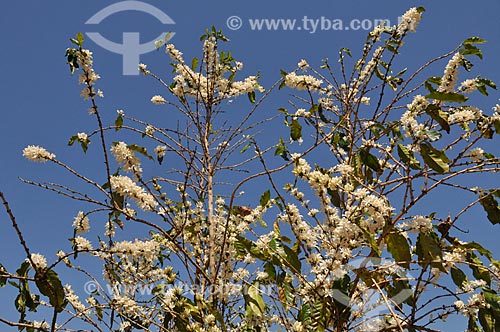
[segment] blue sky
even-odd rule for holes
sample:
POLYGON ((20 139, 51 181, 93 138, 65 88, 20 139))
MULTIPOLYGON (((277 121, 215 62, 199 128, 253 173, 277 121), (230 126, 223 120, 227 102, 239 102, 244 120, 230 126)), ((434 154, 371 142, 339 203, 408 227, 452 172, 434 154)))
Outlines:
MULTIPOLYGON (((477 6, 468 1, 405 1, 395 0, 373 1, 245 1, 145 1, 167 14, 176 24, 165 25, 146 13, 127 11, 108 17, 99 25, 85 25, 86 21, 101 9, 118 1, 87 0, 83 1, 52 1, 18 0, 4 3, 0 12, 0 70, 2 74, 0 93, 1 106, 0 135, 2 154, 0 161, 0 189, 7 197, 33 251, 51 254, 70 236, 72 219, 81 206, 20 182, 17 177, 46 181, 67 179, 57 174, 54 168, 28 162, 21 155, 22 148, 30 144, 42 145, 62 159, 80 166, 87 174, 98 174, 95 164, 81 158, 80 152, 66 146, 67 139, 76 133, 93 127, 92 119, 87 115, 88 104, 81 100, 76 78, 71 76, 64 57, 65 48, 70 46, 69 39, 78 32, 100 32, 105 38, 120 43, 123 32, 138 32, 142 42, 150 41, 164 31, 176 32, 172 41, 188 58, 199 55, 200 48, 199 37, 207 27, 214 25, 224 31, 231 41, 227 48, 245 64, 245 74, 261 72, 263 85, 268 86, 279 77, 279 69, 292 70, 300 59, 305 58, 312 64, 319 64, 324 57, 336 58, 339 47, 348 47, 357 55, 362 46, 367 30, 321 31, 320 25, 313 34, 310 25, 291 31, 252 31, 249 19, 282 18, 296 19, 299 27, 305 17, 309 19, 343 19, 345 24, 354 19, 367 20, 388 19, 395 25, 398 16, 412 6, 423 6, 427 10, 417 32, 407 39, 401 57, 411 70, 431 58, 453 49, 465 38, 477 35, 489 41, 481 47, 485 55, 484 60, 476 62, 474 74, 480 74, 500 83, 500 67, 497 62, 500 51, 500 1, 484 1, 477 6), (230 16, 238 16, 243 24, 239 30, 228 29, 227 23, 230 16)), ((100 47, 87 38, 86 47, 93 49, 96 70, 102 77, 98 85, 106 94, 100 105, 108 121, 114 118, 116 109, 123 109, 135 115, 155 111, 147 101, 153 95, 163 92, 157 84, 141 76, 123 76, 121 56, 100 47)), ((10 270, 15 269, 23 258, 23 253, 5 214, 0 212, 0 262, 10 270)), ((497 229, 489 224, 484 214, 479 213, 470 225, 462 226, 494 252, 499 252, 500 246, 496 235, 497 229)), ((157 72, 169 73, 167 57, 158 51, 141 55, 141 60, 157 72)), ((498 100, 500 93, 495 91, 487 98, 478 99, 477 105, 488 111, 498 100)), ((439 202, 428 202, 438 208, 453 209, 453 197, 443 196, 439 202)), ((280 105, 271 104, 268 112, 274 112, 280 105)), ((12 307, 1 298, 0 307, 12 307)), ((439 69, 431 75, 440 75, 443 69, 439 69)))

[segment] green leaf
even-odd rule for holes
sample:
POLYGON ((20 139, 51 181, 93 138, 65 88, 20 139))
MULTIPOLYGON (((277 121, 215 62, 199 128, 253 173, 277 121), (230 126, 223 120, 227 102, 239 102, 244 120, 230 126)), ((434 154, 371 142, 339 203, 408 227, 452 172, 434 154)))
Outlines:
POLYGON ((482 289, 485 300, 489 305, 489 309, 493 312, 495 317, 500 318, 500 298, 494 290, 486 287, 482 289))
POLYGON ((115 130, 117 131, 121 129, 123 125, 123 117, 120 115, 119 114, 115 121, 115 128, 116 126, 115 130))
POLYGON ((414 156, 413 153, 408 150, 405 146, 399 143, 398 143, 397 147, 397 151, 400 158, 402 162, 406 164, 411 168, 417 170, 421 170, 420 163, 414 156))
POLYGON ((250 285, 248 289, 246 294, 245 299, 247 314, 250 318, 255 317, 261 317, 264 313, 265 308, 265 304, 263 299, 260 293, 259 287, 259 283, 257 282, 250 285))
POLYGON ((199 61, 197 57, 195 57, 192 59, 191 68, 194 72, 197 69, 199 61))
POLYGON ((36 281, 35 282, 37 287, 42 294, 48 297, 51 305, 57 312, 62 312, 66 306, 65 295, 64 289, 57 273, 52 270, 49 270, 42 273, 36 272, 35 277, 36 281))
POLYGON ((439 268, 442 272, 446 271, 442 263, 442 250, 440 244, 439 239, 436 233, 432 231, 419 234, 417 240, 416 248, 416 252, 419 260, 419 265, 425 268, 429 265, 435 268, 439 268))
POLYGON ((279 156, 286 161, 290 161, 289 156, 290 154, 288 149, 282 137, 280 137, 279 142, 279 143, 276 147, 275 153, 274 154, 275 156, 279 156))
POLYGON ((495 332, 500 331, 500 321, 493 316, 490 310, 482 308, 478 310, 478 319, 482 327, 484 332, 495 332))
POLYGON ((151 160, 154 160, 153 157, 148 154, 147 149, 141 146, 134 144, 129 144, 131 145, 127 145, 127 149, 128 148, 143 155, 151 160))
POLYGON ((490 274, 488 268, 484 267, 483 263, 479 257, 473 253, 469 252, 466 256, 466 260, 469 264, 469 266, 473 273, 473 276, 477 279, 479 279, 484 280, 489 286, 491 283, 491 279, 490 274))
POLYGON ((249 99, 252 104, 256 102, 256 96, 255 91, 250 91, 249 93, 248 91, 248 95, 247 93, 249 99))
POLYGON ((344 53, 348 55, 349 57, 353 57, 352 56, 350 49, 346 48, 341 48, 340 51, 340 53, 344 53))
POLYGON ((240 151, 240 153, 244 153, 245 152, 251 147, 252 143, 253 142, 248 142, 240 151))
POLYGON ((407 269, 411 268, 410 267, 411 257, 410 247, 407 240, 401 233, 397 232, 390 232, 385 239, 385 241, 387 244, 387 248, 389 252, 398 264, 402 266, 407 269))
POLYGON ((274 266, 274 265, 269 262, 267 262, 264 266, 264 270, 268 275, 269 279, 275 281, 276 279, 276 270, 274 266))
POLYGON ((366 239, 369 243, 370 247, 377 256, 378 257, 380 257, 382 253, 377 243, 375 236, 375 234, 373 234, 365 229, 361 228, 362 231, 366 239))
POLYGON ((454 266, 452 266, 451 269, 451 276, 454 283, 457 287, 462 288, 464 283, 468 281, 468 279, 464 272, 458 268, 454 266))
POLYGON ((5 286, 8 279, 6 276, 8 274, 7 271, 1 263, 0 266, 0 275, 6 275, 4 276, 0 276, 0 287, 4 287, 5 286))
POLYGON ((343 205, 339 192, 336 190, 331 190, 329 187, 326 192, 330 195, 332 203, 335 207, 340 208, 344 208, 343 205))
POLYGON ((380 172, 381 171, 381 167, 377 158, 373 155, 363 149, 362 148, 359 152, 360 157, 363 164, 367 166, 376 172, 380 172))
POLYGON ((485 211, 486 211, 488 220, 493 224, 499 224, 500 222, 500 208, 497 201, 493 196, 492 194, 481 194, 480 197, 480 201, 479 201, 485 211))
POLYGON ((451 92, 432 91, 431 93, 425 96, 426 98, 435 100, 453 102, 462 103, 469 99, 469 98, 462 94, 451 92))
POLYGON ((463 44, 464 48, 459 51, 462 55, 477 55, 481 60, 483 57, 483 55, 481 50, 477 47, 470 44, 463 44))
POLYGON ((476 316, 474 315, 470 315, 468 321, 468 327, 467 331, 474 332, 485 332, 479 328, 476 323, 476 316))
POLYGON ((302 136, 302 127, 300 123, 297 120, 293 119, 290 125, 290 136, 293 141, 295 141, 299 140, 302 136))
POLYGON ((68 146, 72 146, 74 143, 74 142, 78 140, 78 136, 76 135, 75 135, 71 137, 68 142, 68 146))
POLYGON ((420 145, 420 152, 426 165, 428 165, 432 169, 441 174, 445 173, 449 171, 449 166, 448 164, 450 161, 444 152, 436 149, 426 142, 422 142, 420 145))
POLYGON ((260 205, 263 207, 265 207, 268 203, 270 200, 270 190, 267 190, 261 195, 260 200, 260 205))
POLYGON ((302 305, 302 306, 300 309, 298 319, 301 322, 306 323, 308 322, 311 315, 311 309, 310 304, 306 303, 302 305))
POLYGON ((482 44, 487 42, 487 41, 476 36, 468 38, 461 43, 464 45, 469 44, 467 45, 476 44, 482 44))
POLYGON ((476 86, 479 92, 483 94, 484 95, 488 96, 487 86, 488 87, 497 90, 497 88, 496 84, 492 81, 488 79, 484 78, 478 78, 476 82, 476 86))
POLYGON ((420 14, 424 13, 426 11, 424 7, 420 6, 416 8, 417 12, 420 14))
POLYGON ((297 253, 286 245, 283 245, 283 249, 285 254, 284 257, 285 261, 293 268, 295 274, 300 274, 301 270, 301 262, 298 257, 297 253))
POLYGON ((434 142, 440 139, 442 136, 440 131, 432 129, 433 130, 426 130, 424 131, 426 135, 429 139, 429 141, 434 142))
POLYGON ((439 106, 434 104, 430 104, 430 105, 426 107, 425 112, 433 119, 438 122, 442 129, 446 131, 448 134, 450 131, 450 126, 447 120, 448 118, 448 114, 442 110, 439 106))
POLYGON ((78 32, 76 36, 78 41, 80 45, 82 45, 84 41, 84 35, 80 32, 78 32))

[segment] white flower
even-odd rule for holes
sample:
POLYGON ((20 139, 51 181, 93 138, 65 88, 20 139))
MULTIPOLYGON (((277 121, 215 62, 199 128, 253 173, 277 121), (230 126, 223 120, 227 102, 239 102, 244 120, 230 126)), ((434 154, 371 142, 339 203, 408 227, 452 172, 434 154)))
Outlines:
POLYGON ((136 184, 133 180, 126 176, 111 176, 110 182, 112 190, 123 196, 128 196, 136 201, 136 203, 142 210, 147 211, 151 211, 155 209, 158 204, 153 196, 145 191, 145 190, 136 184))
POLYGON ((463 55, 457 51, 449 61, 444 71, 438 91, 443 92, 452 92, 456 84, 457 80, 458 72, 458 68, 461 63, 463 59, 463 55))
POLYGON ((30 257, 31 257, 31 259, 30 263, 33 262, 34 266, 32 266, 33 268, 38 269, 43 269, 47 268, 47 263, 46 259, 42 254, 36 253, 32 253, 30 257))
POLYGON ((163 158, 166 154, 167 147, 163 145, 158 145, 154 150, 154 151, 157 156, 157 158, 163 158))
POLYGON ((77 215, 74 219, 73 226, 74 227, 77 234, 84 233, 88 232, 90 228, 90 225, 88 217, 81 211, 79 211, 77 215))
POLYGON ((156 95, 152 97, 151 100, 152 103, 158 105, 167 103, 166 102, 166 100, 160 95, 156 95))
POLYGON ((79 141, 87 141, 88 139, 88 135, 86 133, 82 132, 83 133, 78 133, 77 136, 79 141))
POLYGON ((56 156, 52 153, 50 153, 45 149, 43 147, 30 145, 23 150, 23 156, 29 160, 32 161, 45 163, 47 160, 51 160, 55 159, 56 156))
POLYGON ((465 93, 469 93, 473 92, 477 89, 477 85, 478 79, 476 78, 472 79, 468 79, 462 82, 459 88, 459 90, 465 93))
POLYGON ((119 330, 120 332, 125 331, 129 331, 129 326, 130 328, 131 324, 129 321, 125 321, 121 323, 120 322, 119 330))
POLYGON ((75 246, 77 251, 89 251, 93 249, 91 244, 89 240, 80 236, 79 236, 74 239, 75 246))
POLYGON ((471 149, 468 154, 468 157, 474 162, 480 162, 483 160, 484 154, 484 150, 481 148, 478 147, 471 149))
POLYGON ((242 70, 243 67, 243 63, 239 61, 235 61, 235 67, 234 67, 236 71, 242 70))
POLYGON ((321 84, 324 82, 310 75, 298 75, 297 76, 295 72, 291 72, 285 76, 285 83, 288 87, 293 88, 299 90, 305 90, 316 91, 321 89, 321 84))
POLYGON ((33 325, 35 329, 48 330, 50 329, 50 325, 45 321, 40 322, 35 320, 33 321, 33 325))
POLYGON ((418 8, 412 7, 414 8, 410 8, 401 18, 401 21, 397 27, 397 31, 400 35, 407 31, 414 32, 416 31, 416 27, 417 27, 421 19, 421 13, 416 9, 418 8))
POLYGON ((309 65, 305 59, 301 59, 298 64, 298 67, 304 70, 308 68, 309 66, 309 65))
POLYGON ((424 110, 429 104, 429 103, 428 99, 421 95, 416 95, 413 99, 412 103, 406 105, 408 109, 415 113, 418 113, 424 110))
POLYGON ((469 107, 471 108, 455 109, 453 113, 449 115, 448 120, 449 123, 468 123, 480 117, 482 114, 481 110, 475 108, 469 107))
POLYGON ((458 300, 454 302, 455 307, 459 310, 464 309, 465 307, 465 305, 463 301, 459 300, 458 300))
POLYGON ((118 163, 123 164, 123 170, 127 172, 132 172, 137 175, 140 176, 142 172, 141 164, 139 159, 135 155, 134 151, 128 148, 128 146, 123 142, 117 142, 111 147, 111 151, 115 158, 118 163))
POLYGON ((431 231, 433 229, 433 225, 431 220, 429 218, 421 216, 414 216, 412 220, 410 222, 401 224, 401 227, 406 228, 411 232, 421 232, 423 233, 431 231))
POLYGON ((70 285, 65 285, 64 287, 66 300, 71 304, 76 311, 78 313, 82 313, 86 310, 85 305, 84 305, 79 301, 79 297, 75 294, 70 285))
POLYGON ((147 71, 147 65, 143 64, 144 63, 140 63, 138 66, 139 71, 145 75, 149 75, 151 73, 148 69, 147 71))
POLYGON ((145 131, 144 131, 147 136, 153 136, 155 130, 153 126, 149 125, 147 127, 146 125, 145 131))

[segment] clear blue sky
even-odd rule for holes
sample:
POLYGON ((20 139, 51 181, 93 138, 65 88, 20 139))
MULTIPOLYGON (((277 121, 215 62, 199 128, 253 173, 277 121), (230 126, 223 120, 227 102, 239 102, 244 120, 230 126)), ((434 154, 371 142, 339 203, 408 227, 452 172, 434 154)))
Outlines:
MULTIPOLYGON (((406 46, 401 57, 411 69, 432 57, 451 50, 467 37, 477 35, 489 41, 482 48, 485 56, 483 61, 477 60, 474 75, 479 73, 500 84, 500 67, 497 62, 500 51, 500 2, 494 0, 473 3, 469 1, 405 1, 395 0, 373 1, 208 1, 145 1, 167 14, 176 24, 165 25, 146 13, 130 11, 118 13, 105 19, 100 25, 85 25, 86 21, 101 9, 117 1, 88 0, 84 1, 51 1, 17 0, 3 3, 0 12, 0 71, 2 75, 0 86, 0 144, 2 151, 0 162, 0 190, 6 194, 33 251, 52 255, 71 234, 71 221, 81 207, 72 202, 19 182, 18 177, 46 181, 65 179, 54 172, 54 168, 28 162, 21 155, 22 148, 30 144, 40 144, 69 163, 79 164, 86 174, 97 174, 95 164, 82 160, 80 152, 66 146, 68 138, 78 132, 88 131, 94 124, 86 112, 89 105, 80 99, 76 77, 71 77, 64 56, 65 49, 70 46, 68 39, 77 32, 99 32, 107 39, 120 43, 124 32, 140 32, 141 42, 153 40, 163 31, 174 31, 175 35, 172 41, 188 58, 199 55, 200 48, 199 37, 207 27, 214 25, 224 30, 231 42, 228 46, 236 58, 244 62, 246 73, 261 72, 265 87, 279 78, 279 69, 291 70, 302 57, 316 65, 325 57, 336 58, 339 47, 349 47, 356 55, 364 42, 367 30, 321 31, 321 22, 313 34, 311 24, 303 25, 304 19, 343 19, 346 25, 353 19, 365 20, 388 19, 395 25, 398 16, 412 6, 423 6, 427 10, 417 32, 406 39, 406 46), (300 30, 290 31, 256 31, 251 29, 249 19, 284 18, 296 19, 300 30), (227 27, 227 18, 237 16, 244 22, 240 29, 232 30, 227 27)), ((86 46, 94 51, 96 71, 103 76, 99 83, 105 94, 100 106, 108 120, 114 118, 116 109, 124 109, 134 115, 154 111, 147 101, 151 96, 162 92, 157 84, 141 76, 124 76, 122 72, 122 57, 100 47, 87 38, 86 46)), ((0 214, 0 262, 10 270, 15 269, 23 258, 23 253, 3 211, 0 214)), ((479 213, 469 225, 461 224, 495 252, 499 252, 498 229, 489 225, 485 215, 479 213)), ((157 72, 168 73, 167 58, 160 51, 141 55, 141 60, 157 72)), ((478 100, 478 105, 488 111, 498 100, 500 92, 492 92, 490 98, 478 100)), ((454 197, 443 197, 434 208, 452 209, 454 197)), ((0 297, 0 314, 13 306, 0 297)), ((429 75, 441 75, 441 69, 429 75)), ((268 110, 273 113, 280 104, 268 110)), ((235 24, 237 18, 229 22, 235 24)))

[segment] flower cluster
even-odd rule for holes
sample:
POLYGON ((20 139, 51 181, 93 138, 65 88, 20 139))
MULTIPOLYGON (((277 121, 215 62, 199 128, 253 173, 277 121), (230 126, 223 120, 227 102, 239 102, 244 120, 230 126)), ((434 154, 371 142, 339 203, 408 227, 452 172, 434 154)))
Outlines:
POLYGON ((55 154, 51 153, 50 153, 45 149, 43 147, 30 145, 23 150, 23 156, 29 160, 32 161, 45 163, 48 160, 52 160, 56 158, 55 154))
POLYGON ((404 230, 416 233, 424 233, 432 231, 433 227, 432 221, 428 218, 423 216, 415 216, 408 222, 404 222, 399 224, 399 227, 404 230))
POLYGON ((441 83, 437 91, 446 92, 451 92, 454 90, 457 80, 459 71, 457 71, 463 60, 463 55, 457 51, 449 61, 445 68, 444 73, 441 79, 441 83))
POLYGON ((90 223, 88 217, 81 211, 80 210, 75 218, 74 217, 73 226, 77 234, 85 233, 89 231, 90 227, 90 223))
POLYGON ((40 270, 47 268, 47 262, 45 257, 41 254, 37 253, 33 253, 30 257, 32 259, 28 261, 31 263, 32 262, 34 266, 31 266, 35 269, 40 270))
POLYGON ((421 13, 417 8, 413 7, 414 8, 410 8, 407 12, 405 12, 401 18, 401 22, 398 24, 397 29, 398 34, 404 34, 406 31, 415 32, 418 25, 421 19, 421 13))
POLYGON ((465 123, 465 124, 480 118, 482 115, 482 111, 476 108, 468 107, 463 108, 453 109, 453 112, 449 115, 448 120, 449 124, 458 123, 465 123))
POLYGON ((82 68, 82 72, 79 77, 79 84, 86 84, 86 87, 82 89, 80 95, 86 100, 92 98, 96 95, 103 97, 103 93, 99 88, 96 92, 93 86, 100 77, 93 69, 93 60, 92 51, 85 49, 83 49, 76 52, 78 64, 82 68))
POLYGON ((80 302, 79 297, 79 296, 75 294, 74 290, 72 289, 70 285, 65 285, 64 289, 65 291, 65 297, 68 302, 72 305, 75 310, 77 314, 81 314, 85 312, 86 308, 84 304, 80 302))
POLYGON ((289 87, 298 90, 308 90, 314 92, 320 90, 322 85, 323 81, 314 77, 310 75, 298 75, 294 72, 290 72, 285 77, 285 84, 289 87))
POLYGON ((157 105, 166 104, 166 100, 160 95, 156 95, 152 97, 151 100, 152 103, 157 105))
POLYGON ((205 75, 201 72, 196 72, 188 65, 184 61, 182 57, 182 53, 177 50, 173 44, 166 45, 166 50, 174 62, 175 71, 177 74, 174 78, 174 84, 171 88, 171 91, 180 98, 184 98, 185 95, 196 97, 200 97, 207 102, 217 102, 221 100, 236 97, 240 95, 252 92, 256 90, 262 92, 264 91, 263 87, 258 83, 256 76, 250 76, 241 81, 232 81, 233 74, 242 69, 242 63, 235 61, 234 65, 230 65, 221 61, 217 51, 217 42, 215 38, 211 37, 204 42, 204 53, 205 75), (231 79, 225 77, 225 73, 231 73, 231 79))
POLYGON ((467 155, 473 162, 482 162, 484 157, 484 151, 482 148, 478 147, 471 149, 467 155))
POLYGON ((153 196, 145 191, 145 190, 136 184, 133 180, 126 176, 117 175, 119 176, 111 176, 110 182, 112 190, 123 196, 127 196, 133 199, 136 203, 138 207, 145 211, 152 211, 156 208, 158 204, 153 196))
POLYGON ((140 160, 136 156, 133 150, 132 150, 123 142, 117 142, 111 147, 111 151, 115 158, 118 163, 123 164, 124 171, 129 172, 133 172, 137 176, 141 176, 142 170, 140 160))
POLYGON ((470 93, 475 91, 477 88, 478 79, 476 78, 472 78, 474 79, 468 79, 464 81, 460 84, 459 91, 466 93, 470 93))

